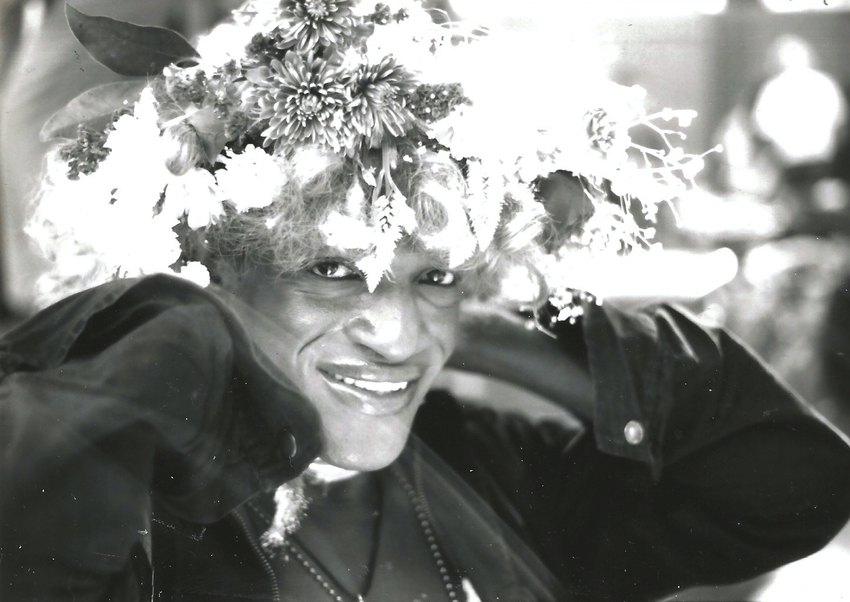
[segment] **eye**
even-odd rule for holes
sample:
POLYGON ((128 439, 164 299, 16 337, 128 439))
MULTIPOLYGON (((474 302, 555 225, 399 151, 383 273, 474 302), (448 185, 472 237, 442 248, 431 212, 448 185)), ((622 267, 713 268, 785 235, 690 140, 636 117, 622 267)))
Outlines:
POLYGON ((424 284, 447 287, 453 285, 458 281, 458 277, 455 272, 438 269, 431 269, 424 273, 420 278, 420 282, 424 284))
POLYGON ((351 279, 360 277, 358 272, 339 261, 333 260, 324 260, 316 263, 309 267, 308 271, 313 274, 322 278, 331 279, 351 279))

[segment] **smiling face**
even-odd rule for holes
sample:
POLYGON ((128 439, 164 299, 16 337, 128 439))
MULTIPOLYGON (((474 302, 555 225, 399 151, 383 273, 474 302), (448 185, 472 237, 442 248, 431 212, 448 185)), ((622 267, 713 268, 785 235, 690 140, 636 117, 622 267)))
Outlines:
POLYGON ((244 288, 243 298, 280 330, 272 335, 286 345, 275 345, 271 357, 307 399, 315 406, 321 417, 325 446, 321 459, 338 467, 359 470, 375 470, 390 464, 402 451, 419 405, 455 347, 462 290, 459 275, 434 266, 433 259, 424 253, 398 248, 388 277, 384 278, 375 291, 369 294, 364 279, 349 263, 335 259, 319 259, 311 267, 275 281, 257 279, 244 288))

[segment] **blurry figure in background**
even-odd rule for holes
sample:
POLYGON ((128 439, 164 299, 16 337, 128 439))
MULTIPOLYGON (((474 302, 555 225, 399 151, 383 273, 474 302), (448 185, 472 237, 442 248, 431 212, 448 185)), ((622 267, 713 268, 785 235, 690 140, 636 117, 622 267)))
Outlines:
MULTIPOLYGON (((99 84, 125 79, 93 61, 69 31, 64 14, 65 2, 56 0, 0 0, 0 21, 3 25, 3 43, 0 55, 0 98, 0 229, 2 288, 2 301, 16 313, 27 314, 33 310, 34 282, 47 266, 32 248, 23 231, 29 198, 36 186, 48 144, 39 141, 39 131, 49 116, 79 94, 99 84)), ((100 14, 109 14, 115 18, 169 27, 191 37, 209 29, 240 3, 233 0, 149 0, 142 2, 121 2, 114 0, 87 0, 76 3, 81 9, 100 14)))
POLYGON ((777 39, 771 47, 768 57, 768 67, 776 74, 763 85, 756 99, 752 115, 754 131, 769 147, 783 174, 783 183, 794 200, 801 204, 803 211, 810 210, 828 212, 844 209, 847 204, 846 191, 833 182, 825 182, 833 177, 833 161, 847 125, 847 101, 839 83, 831 76, 817 69, 817 56, 810 44, 799 37, 787 35, 777 39))
POLYGON ((832 292, 844 273, 850 270, 850 215, 847 185, 838 178, 843 174, 835 158, 847 142, 848 100, 833 77, 817 69, 817 54, 808 42, 798 36, 784 35, 773 41, 765 61, 768 78, 745 91, 719 131, 725 153, 716 157, 725 162, 725 187, 729 200, 729 212, 725 219, 743 224, 737 240, 743 268, 737 281, 713 297, 725 310, 725 325, 752 344, 785 379, 818 406, 826 398, 820 354, 820 338, 832 292), (762 233, 746 208, 759 206, 773 218, 762 233))
POLYGON ((816 52, 807 41, 797 36, 785 35, 776 39, 768 51, 765 69, 769 77, 745 92, 721 127, 719 138, 726 151, 719 159, 723 161, 721 178, 725 189, 731 193, 755 197, 772 203, 788 230, 783 234, 847 231, 850 221, 847 215, 848 187, 837 178, 836 155, 847 137, 848 103, 840 84, 830 75, 818 69, 816 52))
POLYGON ((753 123, 757 134, 770 144, 779 162, 788 170, 808 168, 828 174, 828 166, 837 148, 839 136, 847 120, 847 105, 840 86, 831 76, 817 69, 815 52, 805 40, 791 35, 779 37, 772 45, 767 59, 769 68, 775 75, 761 87, 753 108, 753 123))
MULTIPOLYGON (((848 206, 846 157, 848 105, 839 83, 816 67, 816 54, 806 41, 785 35, 773 43, 767 61, 770 77, 746 89, 721 127, 719 139, 726 152, 714 156, 723 162, 721 176, 725 198, 711 206, 716 232, 692 217, 690 221, 704 237, 713 235, 713 243, 734 246, 742 257, 739 277, 707 299, 707 312, 753 347, 778 374, 846 434, 850 431, 850 374, 847 354, 850 350, 850 300, 846 275, 850 273, 850 213, 848 206)), ((759 592, 749 599, 767 600, 836 599, 847 585, 840 572, 850 556, 850 529, 845 528, 822 553, 751 583, 759 592)))

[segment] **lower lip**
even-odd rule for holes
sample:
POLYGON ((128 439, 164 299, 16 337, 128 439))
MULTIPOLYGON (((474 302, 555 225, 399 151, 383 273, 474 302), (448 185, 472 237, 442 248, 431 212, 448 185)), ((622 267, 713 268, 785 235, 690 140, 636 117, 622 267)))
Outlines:
POLYGON ((331 389, 338 394, 337 397, 346 405, 365 415, 380 417, 389 416, 399 413, 411 404, 414 399, 415 385, 417 381, 410 381, 406 388, 398 391, 383 393, 371 392, 338 380, 333 376, 323 371, 319 371, 331 389))

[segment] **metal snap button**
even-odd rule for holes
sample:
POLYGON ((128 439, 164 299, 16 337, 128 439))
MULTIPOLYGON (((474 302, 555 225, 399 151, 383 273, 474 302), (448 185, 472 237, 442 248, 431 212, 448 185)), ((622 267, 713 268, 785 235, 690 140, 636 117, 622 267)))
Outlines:
POLYGON ((638 445, 643 441, 645 434, 643 425, 638 420, 632 420, 627 423, 624 430, 625 441, 631 445, 638 445))

